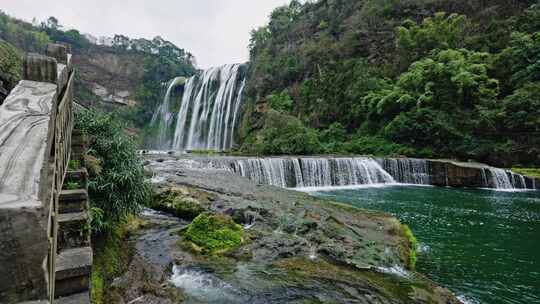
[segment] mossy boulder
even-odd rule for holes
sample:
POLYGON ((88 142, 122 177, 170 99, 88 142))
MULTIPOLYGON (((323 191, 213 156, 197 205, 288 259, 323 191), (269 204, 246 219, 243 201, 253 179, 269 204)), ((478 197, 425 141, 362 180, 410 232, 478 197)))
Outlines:
POLYGON ((190 191, 186 188, 172 188, 155 196, 151 207, 156 210, 163 211, 172 214, 177 217, 187 220, 192 220, 202 213, 207 211, 210 201, 209 197, 190 191))
POLYGON ((228 215, 207 213, 202 213, 194 219, 192 223, 187 228, 184 233, 184 239, 199 248, 203 254, 216 254, 225 252, 239 247, 243 241, 243 228, 239 225, 228 215))

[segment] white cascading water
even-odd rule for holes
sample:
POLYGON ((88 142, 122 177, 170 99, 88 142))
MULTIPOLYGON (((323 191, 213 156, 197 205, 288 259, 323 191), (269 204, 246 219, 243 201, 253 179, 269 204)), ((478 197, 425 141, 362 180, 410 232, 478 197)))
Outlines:
MULTIPOLYGON (((527 189, 526 181, 524 175, 516 174, 510 171, 497 168, 488 168, 484 170, 484 175, 486 170, 490 173, 491 177, 492 184, 490 185, 487 178, 485 181, 485 186, 489 187, 491 186, 497 189, 507 190, 520 189, 527 189)), ((534 190, 534 183, 532 188, 534 190)))
MULTIPOLYGON (((259 184, 266 184, 286 188, 323 188, 349 186, 389 184, 403 184, 428 185, 432 184, 429 161, 421 159, 409 159, 405 158, 393 159, 376 159, 365 157, 346 158, 298 157, 264 158, 211 158, 184 160, 181 165, 182 168, 207 170, 226 170, 247 178, 259 184)), ((480 172, 483 187, 503 190, 526 189, 536 189, 535 181, 510 171, 491 167, 484 167, 480 172)), ((448 172, 443 173, 448 181, 448 172)))
POLYGON ((422 159, 385 159, 381 161, 383 167, 397 182, 402 183, 408 184, 427 185, 431 184, 428 162, 422 159))
POLYGON ((251 159, 244 159, 234 160, 231 164, 233 171, 258 183, 291 188, 319 187, 362 185, 395 183, 395 181, 375 160, 368 158, 268 158, 264 159, 260 158, 255 158, 251 159))
POLYGON ((174 87, 185 81, 185 77, 176 77, 168 84, 164 99, 158 108, 156 112, 154 112, 150 125, 152 127, 158 124, 158 134, 155 145, 157 149, 165 149, 170 148, 171 142, 168 135, 169 131, 172 126, 174 118, 174 113, 171 112, 171 98, 172 92, 174 87))
POLYGON ((241 72, 242 64, 233 64, 209 69, 189 79, 186 83, 180 109, 177 117, 177 121, 172 148, 176 150, 211 150, 222 151, 233 147, 236 126, 239 120, 242 101, 242 95, 245 85, 245 80, 241 72))

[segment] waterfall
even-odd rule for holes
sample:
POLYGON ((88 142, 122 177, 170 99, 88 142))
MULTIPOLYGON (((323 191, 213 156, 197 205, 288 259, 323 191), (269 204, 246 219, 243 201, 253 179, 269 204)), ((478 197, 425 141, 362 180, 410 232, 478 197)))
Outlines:
POLYGON ((238 121, 242 103, 242 95, 245 85, 244 75, 241 71, 243 64, 233 64, 209 69, 191 78, 187 81, 177 118, 177 123, 172 148, 176 150, 214 150, 221 151, 232 148, 234 142, 235 131, 238 121))
MULTIPOLYGON (((492 167, 484 169, 490 173, 491 179, 491 185, 488 181, 485 186, 489 187, 490 186, 497 189, 507 190, 518 189, 528 189, 527 185, 526 180, 524 176, 510 171, 496 168, 490 168, 492 167)), ((535 189, 535 185, 533 184, 531 189, 535 189)))
POLYGON ((151 127, 158 126, 158 132, 156 142, 156 148, 161 149, 166 149, 170 147, 170 142, 168 134, 170 129, 172 126, 174 118, 171 107, 171 95, 174 87, 181 84, 186 81, 184 77, 177 77, 170 81, 167 87, 163 101, 158 108, 154 113, 150 125, 151 127))
POLYGON ((421 159, 385 159, 381 161, 384 168, 398 183, 427 185, 431 184, 430 174, 429 170, 428 161, 421 159))
POLYGON ((395 181, 375 160, 368 158, 268 158, 264 159, 260 158, 247 159, 233 160, 231 164, 233 171, 260 184, 267 184, 282 187, 296 188, 313 187, 323 187, 380 184, 396 183, 395 181))
POLYGON ((506 170, 495 168, 490 168, 488 169, 491 174, 493 183, 493 186, 498 189, 514 189, 514 185, 511 181, 508 175, 506 170))
MULTIPOLYGON (((244 177, 248 178, 261 184, 267 184, 285 188, 291 184, 287 182, 287 176, 291 171, 287 169, 294 160, 283 159, 279 158, 272 158, 270 159, 252 159, 240 160, 234 163, 233 167, 235 171, 244 177)), ((292 172, 296 175, 295 171, 292 172)))
MULTIPOLYGON (((199 170, 225 170, 249 179, 259 184, 266 184, 284 188, 324 188, 349 186, 393 184, 430 185, 443 186, 446 178, 446 186, 450 185, 448 166, 432 165, 429 160, 400 158, 396 159, 377 159, 366 157, 284 157, 262 158, 236 157, 196 157, 177 160, 180 168, 199 170), (441 172, 431 172, 435 170, 445 170, 441 172)), ((535 181, 524 176, 511 171, 486 166, 478 168, 480 176, 475 176, 475 171, 467 171, 467 177, 470 181, 470 186, 500 189, 504 190, 525 189, 535 190, 535 181)))

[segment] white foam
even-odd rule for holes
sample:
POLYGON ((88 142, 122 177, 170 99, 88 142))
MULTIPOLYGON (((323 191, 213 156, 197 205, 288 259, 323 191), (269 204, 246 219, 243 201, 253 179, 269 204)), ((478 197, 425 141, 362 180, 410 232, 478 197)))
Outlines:
POLYGON ((411 274, 406 270, 402 267, 398 265, 393 265, 395 266, 387 267, 377 267, 376 269, 381 272, 391 274, 402 278, 406 278, 406 279, 410 278, 411 274))
POLYGON ((230 302, 238 299, 239 296, 237 291, 232 286, 212 275, 198 270, 187 269, 174 265, 173 268, 173 273, 169 281, 175 286, 182 289, 186 294, 205 302, 226 301, 230 302))
POLYGON ((325 192, 343 190, 351 190, 371 188, 384 188, 400 186, 401 187, 435 187, 431 185, 408 184, 400 183, 379 183, 377 184, 351 185, 347 186, 336 186, 314 187, 292 188, 288 188, 289 190, 293 190, 301 192, 311 193, 318 192, 325 192))
POLYGON ((467 297, 463 295, 458 295, 457 297, 460 302, 464 304, 480 304, 480 302, 474 299, 467 297))

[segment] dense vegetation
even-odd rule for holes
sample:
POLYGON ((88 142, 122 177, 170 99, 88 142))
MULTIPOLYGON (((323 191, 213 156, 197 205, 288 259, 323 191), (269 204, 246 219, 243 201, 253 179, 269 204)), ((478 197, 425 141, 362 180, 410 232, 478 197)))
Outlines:
MULTIPOLYGON (((121 110, 120 115, 133 126, 141 129, 147 127, 153 113, 156 109, 158 104, 163 98, 165 87, 165 83, 174 78, 180 76, 184 76, 188 77, 194 74, 196 70, 193 64, 194 58, 191 54, 158 36, 152 40, 140 39, 132 40, 125 36, 117 35, 114 38, 114 43, 112 47, 116 52, 142 52, 146 55, 143 61, 144 73, 142 80, 137 86, 134 98, 139 102, 139 106, 122 111, 121 110)), ((152 130, 145 130, 149 132, 152 130)))
POLYGON ((250 45, 251 63, 248 90, 248 105, 242 128, 243 150, 253 153, 288 154, 321 153, 349 153, 473 159, 497 165, 526 164, 540 165, 540 6, 533 1, 510 2, 506 1, 366 0, 319 0, 301 4, 298 0, 277 9, 271 15, 269 24, 253 31, 250 45))
POLYGON ((84 111, 76 114, 76 128, 87 134, 89 141, 88 155, 85 160, 85 164, 89 172, 89 194, 91 198, 92 228, 95 232, 106 232, 112 230, 119 223, 123 221, 131 215, 138 213, 144 205, 148 205, 151 198, 151 187, 145 179, 142 161, 136 153, 136 147, 134 141, 124 133, 123 127, 113 115, 99 113, 95 111, 84 111))
POLYGON ((17 49, 10 44, 4 41, 0 41, 0 88, 4 87, 6 91, 11 90, 17 83, 20 80, 22 68, 22 59, 21 55, 17 49))

